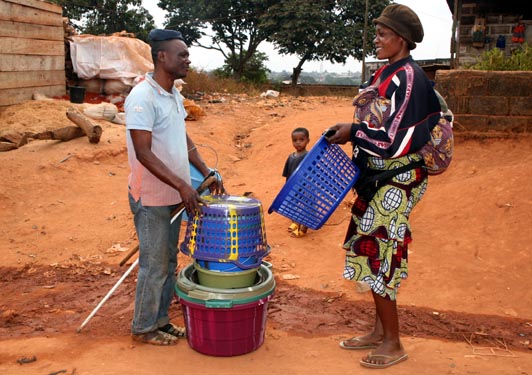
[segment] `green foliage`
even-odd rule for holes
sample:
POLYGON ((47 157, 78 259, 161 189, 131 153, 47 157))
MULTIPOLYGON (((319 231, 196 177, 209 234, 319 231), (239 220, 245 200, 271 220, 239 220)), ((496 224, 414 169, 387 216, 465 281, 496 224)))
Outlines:
MULTIPOLYGON (((231 76, 238 81, 260 83, 266 81, 268 70, 264 65, 265 58, 259 54, 258 47, 265 39, 273 42, 282 54, 296 54, 300 59, 298 65, 293 68, 292 81, 297 82, 305 62, 326 60, 336 63, 344 63, 349 56, 359 60, 374 52, 371 41, 374 35, 373 21, 391 0, 225 0, 159 0, 157 5, 168 13, 164 27, 181 31, 189 44, 221 52, 225 59, 225 65, 216 72, 222 76, 231 76), (366 4, 368 6, 367 19, 367 34, 364 39, 366 4), (210 38, 211 42, 205 42, 205 37, 210 38)), ((148 32, 154 28, 153 17, 141 6, 142 0, 77 0, 73 2, 65 0, 51 0, 63 7, 65 16, 77 21, 81 32, 95 34, 110 34, 124 30, 135 34, 139 38, 146 41, 148 32)))
POLYGON ((312 75, 303 73, 304 74, 301 74, 299 82, 302 84, 317 84, 318 82, 316 78, 312 75))
POLYGON ((263 29, 259 27, 259 18, 265 14, 270 6, 280 0, 160 0, 158 6, 168 12, 166 27, 180 30, 189 44, 193 44, 202 47, 216 50, 222 53, 233 77, 240 80, 249 61, 257 51, 259 44, 265 40, 267 35, 263 29), (212 43, 205 46, 201 38, 207 35, 210 28, 209 33, 212 43))
MULTIPOLYGON (((361 73, 359 72, 349 75, 325 72, 302 72, 297 83, 304 84, 336 85, 353 86, 359 86, 361 83, 361 73)), ((269 74, 270 84, 279 84, 291 80, 290 72, 284 71, 282 72, 273 72, 269 74)))
POLYGON ((291 75, 290 73, 286 71, 281 71, 283 72, 271 72, 269 75, 269 76, 270 83, 279 84, 277 83, 282 83, 283 81, 287 81, 291 79, 291 75))
POLYGON ((493 49, 485 52, 481 55, 479 61, 475 64, 469 67, 471 69, 497 71, 532 71, 532 49, 526 42, 523 45, 512 52, 510 56, 506 56, 504 52, 498 48, 493 49))
POLYGON ((361 82, 360 83, 360 78, 356 79, 353 77, 337 76, 331 75, 327 75, 323 83, 329 85, 346 85, 359 86, 361 82))
POLYGON ((298 66, 293 68, 292 80, 296 83, 305 61, 318 60, 328 60, 334 63, 344 63, 349 56, 360 60, 365 51, 367 55, 373 53, 372 43, 367 43, 367 51, 363 50, 365 12, 367 2, 368 10, 367 23, 368 27, 367 42, 373 39, 374 27, 371 21, 378 16, 390 0, 261 0, 159 0, 158 6, 168 12, 166 27, 179 29, 190 44, 220 51, 223 55, 228 69, 221 69, 219 73, 230 73, 237 79, 241 78, 249 61, 256 52, 259 44, 265 40, 273 42, 282 54, 296 54, 300 59, 298 66), (204 36, 210 36, 212 43, 207 46, 204 36))
MULTIPOLYGON (((268 76, 269 70, 266 68, 265 63, 268 59, 267 55, 262 52, 256 52, 245 64, 242 72, 239 77, 239 80, 246 83, 257 84, 264 84, 268 82, 268 76)), ((233 68, 230 62, 233 57, 231 54, 224 65, 213 72, 215 76, 225 78, 234 77, 234 73, 233 68)), ((238 56, 233 59, 238 60, 238 56)))
POLYGON ((509 65, 514 68, 511 70, 532 71, 532 48, 527 42, 518 49, 513 52, 508 60, 509 60, 509 65))
POLYGON ((142 0, 78 0, 74 2, 66 0, 50 0, 63 7, 63 15, 71 20, 76 21, 76 27, 83 33, 96 35, 101 34, 109 35, 117 32, 126 31, 135 34, 137 38, 147 41, 147 36, 150 30, 155 28, 153 18, 146 9, 141 6, 142 0))
POLYGON ((182 93, 185 97, 194 98, 198 92, 207 93, 216 93, 239 94, 243 93, 254 96, 260 94, 261 88, 251 84, 237 81, 232 78, 224 78, 218 77, 211 73, 199 70, 190 69, 185 79, 186 83, 183 87, 182 93))
MULTIPOLYGON (((278 47, 281 54, 296 54, 300 60, 298 66, 293 68, 292 82, 296 84, 304 63, 313 60, 328 60, 333 63, 344 63, 349 56, 361 60, 365 52, 369 54, 372 50, 371 43, 367 43, 370 50, 364 52, 363 47, 366 0, 326 0, 304 1, 282 0, 277 4, 271 6, 267 14, 262 17, 261 26, 268 31, 268 40, 272 42, 278 47)), ((372 0, 368 7, 367 25, 368 29, 366 40, 373 40, 374 28, 371 20, 377 17, 385 6, 389 4, 390 0, 372 0)))

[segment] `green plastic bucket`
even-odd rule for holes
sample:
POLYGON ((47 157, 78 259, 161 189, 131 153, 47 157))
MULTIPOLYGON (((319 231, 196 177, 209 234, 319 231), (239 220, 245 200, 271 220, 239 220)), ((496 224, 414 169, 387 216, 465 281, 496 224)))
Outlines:
POLYGON ((234 356, 248 353, 257 349, 263 344, 267 317, 267 308, 275 289, 275 281, 269 265, 261 265, 257 273, 254 285, 246 288, 214 288, 198 284, 197 273, 192 264, 179 272, 175 288, 177 297, 182 307, 187 334, 187 340, 190 347, 200 353, 215 356, 234 356))
POLYGON ((198 274, 192 263, 179 272, 175 287, 175 291, 178 297, 189 301, 208 304, 212 301, 230 301, 229 307, 234 304, 246 303, 271 294, 275 288, 275 280, 271 269, 271 265, 265 263, 260 266, 256 273, 256 277, 255 282, 251 286, 239 288, 216 288, 199 284, 198 274))
POLYGON ((207 287, 227 289, 230 288, 240 288, 253 286, 257 277, 258 268, 254 268, 236 272, 226 272, 215 270, 210 270, 201 266, 198 261, 194 261, 193 266, 197 273, 199 284, 207 287))

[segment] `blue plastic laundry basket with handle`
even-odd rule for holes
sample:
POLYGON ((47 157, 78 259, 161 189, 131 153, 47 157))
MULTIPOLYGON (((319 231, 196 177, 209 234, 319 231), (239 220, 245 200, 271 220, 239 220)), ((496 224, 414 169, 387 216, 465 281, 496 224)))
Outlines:
POLYGON ((255 268, 260 266, 263 257, 269 253, 270 248, 267 244, 262 205, 257 199, 247 197, 231 196, 207 196, 202 197, 207 204, 201 206, 201 210, 188 221, 184 240, 180 247, 181 252, 197 260, 225 263, 231 263, 243 269, 255 268))
POLYGON ((354 184, 359 176, 359 170, 348 155, 336 144, 330 144, 323 135, 307 154, 296 170, 292 174, 274 200, 268 211, 270 214, 274 211, 296 222, 315 230, 321 228, 331 215, 354 184))

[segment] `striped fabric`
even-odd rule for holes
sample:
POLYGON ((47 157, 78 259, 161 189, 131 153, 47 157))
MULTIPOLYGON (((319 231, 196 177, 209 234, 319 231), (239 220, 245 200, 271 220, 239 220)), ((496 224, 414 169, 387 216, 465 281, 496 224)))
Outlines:
POLYGON ((430 82, 423 71, 412 58, 408 57, 392 64, 386 65, 377 71, 368 82, 378 88, 378 95, 389 100, 389 116, 383 119, 383 123, 371 123, 364 121, 354 123, 352 131, 352 142, 360 147, 371 155, 387 158, 397 158, 419 150, 430 140, 430 131, 438 121, 441 115, 441 108, 437 97, 430 82))

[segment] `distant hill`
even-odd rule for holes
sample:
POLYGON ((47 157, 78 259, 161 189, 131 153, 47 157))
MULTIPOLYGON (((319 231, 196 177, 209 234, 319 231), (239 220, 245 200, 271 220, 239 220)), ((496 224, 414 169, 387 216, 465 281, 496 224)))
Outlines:
MULTIPOLYGON (((334 85, 339 85, 358 86, 361 82, 361 72, 331 73, 325 71, 323 72, 305 72, 301 73, 298 83, 305 84, 334 85)), ((269 80, 273 83, 291 83, 291 72, 284 71, 282 72, 270 72, 268 76, 269 80)))

